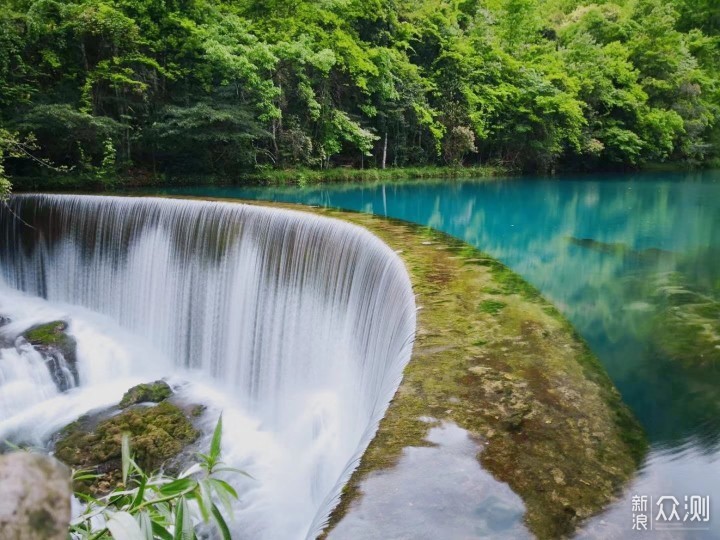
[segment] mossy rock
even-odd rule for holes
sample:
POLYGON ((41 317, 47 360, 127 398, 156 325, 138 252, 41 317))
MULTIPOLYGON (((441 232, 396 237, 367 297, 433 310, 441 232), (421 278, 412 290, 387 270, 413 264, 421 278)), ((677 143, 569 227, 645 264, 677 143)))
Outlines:
POLYGON ((121 483, 121 447, 122 435, 127 432, 130 436, 130 443, 135 460, 146 471, 156 470, 180 453, 200 436, 182 409, 166 400, 157 405, 133 407, 118 414, 95 423, 92 417, 86 416, 64 428, 60 433, 55 446, 55 457, 75 469, 91 470, 102 476, 94 480, 79 483, 74 487, 77 491, 96 494, 106 493, 121 483))
POLYGON ((49 372, 59 391, 63 392, 79 384, 79 375, 77 369, 77 342, 67 333, 68 327, 68 322, 59 320, 35 326, 23 333, 22 337, 36 349, 45 359, 49 372))
POLYGON ((172 396, 173 392, 169 385, 164 380, 159 380, 152 383, 140 384, 132 388, 125 393, 119 404, 120 409, 124 409, 133 405, 141 403, 159 403, 172 396))

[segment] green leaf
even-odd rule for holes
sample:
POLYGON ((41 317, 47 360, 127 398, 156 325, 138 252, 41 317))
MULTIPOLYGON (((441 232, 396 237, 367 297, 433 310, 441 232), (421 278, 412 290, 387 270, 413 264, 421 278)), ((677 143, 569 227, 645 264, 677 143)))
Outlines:
POLYGON ((210 457, 213 462, 216 462, 219 457, 221 453, 222 433, 222 414, 221 414, 216 425, 213 435, 211 443, 210 452, 210 457))
POLYGON ((107 527, 111 534, 114 540, 144 540, 145 536, 137 522, 132 515, 126 512, 117 512, 108 520, 107 527))
POLYGON ((162 540, 173 540, 173 535, 168 532, 167 529, 160 524, 156 522, 152 522, 152 531, 154 535, 158 537, 162 540))
POLYGON ((229 528, 222 514, 218 508, 214 503, 212 506, 212 514, 219 528, 222 535, 223 540, 232 540, 229 528))
POLYGON ((182 478, 174 481, 161 487, 159 491, 164 497, 176 495, 193 490, 197 484, 196 480, 189 478, 182 478))
POLYGON ((220 479, 214 478, 209 479, 216 491, 224 491, 229 494, 232 498, 238 499, 239 497, 236 490, 232 486, 226 482, 220 479))
POLYGON ((127 483, 128 474, 130 467, 130 450, 129 433, 123 433, 122 438, 121 448, 122 452, 122 474, 123 484, 127 483))
POLYGON ((254 477, 245 471, 244 471, 240 469, 229 467, 222 467, 214 470, 215 473, 226 472, 230 472, 242 475, 247 477, 251 479, 254 479, 254 477))
POLYGON ((195 540, 194 526, 193 525, 191 516, 186 499, 182 498, 176 507, 175 522, 175 529, 174 540, 195 540))
POLYGON ((147 482, 147 478, 141 478, 140 483, 138 487, 137 492, 133 500, 131 506, 136 509, 143 501, 147 482))
POLYGON ((206 485, 205 481, 200 481, 197 488, 196 493, 196 500, 202 516, 203 520, 207 523, 210 517, 210 508, 212 504, 212 500, 208 489, 206 485))
POLYGON ((147 511, 144 511, 137 514, 136 519, 143 535, 143 540, 153 540, 153 531, 152 522, 149 515, 147 511))

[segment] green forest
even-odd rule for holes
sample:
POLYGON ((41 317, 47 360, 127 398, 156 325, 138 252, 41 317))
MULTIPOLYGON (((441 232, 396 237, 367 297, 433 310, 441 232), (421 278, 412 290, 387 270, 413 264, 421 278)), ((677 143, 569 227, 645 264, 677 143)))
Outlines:
POLYGON ((492 165, 518 171, 549 173, 562 170, 628 169, 665 162, 686 166, 716 165, 720 152, 720 5, 714 0, 483 0, 0 0, 0 185, 56 177, 59 172, 71 178, 93 178, 113 184, 124 179, 137 183, 199 175, 233 178, 266 170, 492 165))

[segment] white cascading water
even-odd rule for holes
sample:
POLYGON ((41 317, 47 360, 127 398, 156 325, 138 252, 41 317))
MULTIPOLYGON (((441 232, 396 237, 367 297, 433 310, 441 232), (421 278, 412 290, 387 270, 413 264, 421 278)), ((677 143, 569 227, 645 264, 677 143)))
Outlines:
POLYGON ((236 537, 281 540, 313 538, 321 531, 343 487, 374 434, 410 358, 415 327, 415 303, 407 273, 395 253, 364 229, 336 220, 298 212, 227 203, 114 197, 26 195, 13 197, 8 208, 0 208, 0 313, 13 321, 0 328, 0 437, 42 443, 58 428, 89 410, 115 403, 130 385, 164 375, 180 383, 187 398, 209 404, 213 412, 222 409, 225 421, 224 454, 226 460, 247 470, 255 479, 242 481, 243 496, 235 516, 236 537), (43 370, 42 359, 16 337, 32 324, 61 319, 69 321, 69 331, 78 343, 79 386, 61 394, 43 370))

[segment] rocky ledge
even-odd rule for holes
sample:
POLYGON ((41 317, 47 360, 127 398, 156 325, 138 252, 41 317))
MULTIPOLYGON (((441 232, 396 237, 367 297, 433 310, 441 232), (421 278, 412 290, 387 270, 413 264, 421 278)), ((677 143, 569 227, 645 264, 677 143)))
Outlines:
POLYGON ((63 392, 78 385, 79 381, 77 366, 77 345, 74 339, 68 332, 68 323, 64 321, 55 321, 48 323, 34 326, 23 333, 22 337, 44 358, 49 372, 59 391, 63 392))
POLYGON ((88 470, 98 474, 98 478, 77 482, 74 487, 76 491, 98 495, 107 493, 121 483, 121 443, 123 434, 128 432, 135 460, 143 469, 149 472, 164 467, 173 470, 178 463, 178 459, 189 446, 198 439, 200 433, 193 424, 193 419, 202 413, 203 407, 197 405, 185 406, 173 401, 173 391, 165 381, 157 381, 131 388, 116 407, 86 415, 64 428, 55 438, 54 454, 57 459, 75 469, 88 470))

